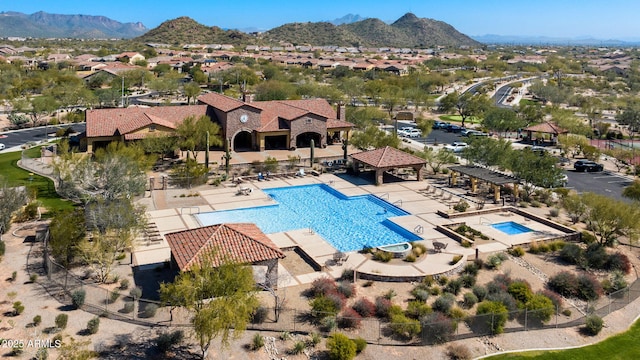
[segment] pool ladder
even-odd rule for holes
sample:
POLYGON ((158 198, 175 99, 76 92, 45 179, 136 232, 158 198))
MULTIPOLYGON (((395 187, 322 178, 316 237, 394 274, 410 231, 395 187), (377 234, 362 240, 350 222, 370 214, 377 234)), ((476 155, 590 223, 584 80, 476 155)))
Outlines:
POLYGON ((399 203, 399 207, 402 207, 402 199, 400 199, 395 201, 391 204, 394 205, 395 205, 399 203))
POLYGON ((386 197, 387 200, 389 200, 389 193, 384 193, 378 196, 381 199, 385 197, 386 197))
POLYGON ((418 225, 414 228, 414 232, 418 234, 422 234, 424 231, 424 229, 422 225, 418 225))
POLYGON ((480 225, 490 225, 493 223, 490 220, 484 217, 480 217, 479 222, 480 225))

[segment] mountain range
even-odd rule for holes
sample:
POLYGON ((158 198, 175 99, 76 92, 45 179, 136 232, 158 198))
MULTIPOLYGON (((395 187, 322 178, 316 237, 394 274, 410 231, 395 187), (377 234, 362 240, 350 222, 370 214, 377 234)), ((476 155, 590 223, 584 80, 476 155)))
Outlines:
POLYGON ((123 38, 132 38, 145 33, 149 30, 141 23, 121 23, 103 16, 79 15, 68 15, 52 14, 40 11, 29 15, 18 12, 0 12, 0 36, 5 37, 63 38, 98 39, 123 38))

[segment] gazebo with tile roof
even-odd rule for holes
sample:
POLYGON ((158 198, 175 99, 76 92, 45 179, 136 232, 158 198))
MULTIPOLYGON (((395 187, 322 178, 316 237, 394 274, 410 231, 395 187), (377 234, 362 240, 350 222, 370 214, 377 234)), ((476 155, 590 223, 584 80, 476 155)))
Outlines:
POLYGON ((543 134, 549 134, 551 142, 556 144, 558 135, 568 133, 568 130, 561 128, 556 124, 552 122, 547 121, 542 123, 525 128, 523 131, 527 133, 527 138, 533 141, 532 134, 536 133, 543 134))
POLYGON ((389 146, 386 147, 358 153, 351 155, 353 162, 353 169, 355 173, 359 172, 361 164, 375 168, 376 185, 381 185, 383 182, 383 176, 385 171, 398 168, 409 167, 413 168, 416 172, 418 181, 422 180, 423 171, 426 165, 426 160, 389 146))
POLYGON ((228 223, 208 226, 187 230, 166 234, 165 237, 171 249, 171 264, 178 267, 182 271, 189 271, 191 267, 204 261, 211 262, 214 267, 219 265, 226 259, 244 264, 249 264, 257 266, 263 266, 267 268, 265 284, 269 286, 277 286, 277 284, 269 284, 271 280, 277 279, 278 273, 278 261, 286 256, 254 223, 228 223))

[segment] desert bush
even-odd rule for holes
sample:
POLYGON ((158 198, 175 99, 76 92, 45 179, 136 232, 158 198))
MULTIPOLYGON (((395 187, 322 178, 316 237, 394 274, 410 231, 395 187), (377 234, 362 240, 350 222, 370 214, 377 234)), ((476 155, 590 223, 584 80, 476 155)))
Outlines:
POLYGON ((457 323, 442 313, 432 313, 424 316, 421 322, 421 325, 427 341, 433 343, 442 343, 450 341, 457 328, 457 323))
POLYGON ((560 212, 560 209, 555 207, 549 209, 549 215, 554 218, 559 216, 560 212))
POLYGON ((492 332, 492 334, 501 334, 504 330, 504 326, 508 318, 508 310, 502 303, 493 301, 484 301, 478 304, 476 315, 492 315, 478 318, 477 317, 478 321, 484 321, 486 325, 488 325, 492 332))
POLYGON ((356 353, 357 347, 355 343, 345 335, 340 333, 335 333, 327 339, 326 346, 328 350, 329 360, 350 360, 356 357, 356 353))
POLYGON ((416 260, 416 256, 412 253, 410 254, 408 254, 404 259, 404 261, 409 262, 415 262, 416 260))
POLYGON ((120 296, 120 293, 117 291, 112 291, 109 295, 108 303, 111 304, 116 302, 120 296))
POLYGON ((163 354, 169 351, 172 347, 181 343, 184 338, 184 332, 181 330, 176 330, 172 332, 165 332, 159 335, 155 340, 155 345, 159 352, 163 354))
POLYGON ((599 281, 593 276, 586 273, 582 273, 577 276, 577 282, 576 286, 575 293, 577 297, 583 300, 589 301, 596 300, 603 294, 603 289, 599 281))
POLYGON ((355 294, 355 285, 352 283, 344 281, 341 282, 337 284, 337 292, 343 295, 347 298, 352 298, 355 294))
POLYGON ((415 319, 419 319, 428 314, 433 312, 432 308, 429 305, 422 301, 417 300, 413 300, 408 302, 407 308, 405 312, 406 316, 415 319))
MULTIPOLYGON (((13 271, 11 276, 10 279, 11 282, 15 281, 17 278, 17 271, 13 271)), ((5 243, 3 242, 2 242, 3 244, 5 243)), ((0 256, 2 256, 1 254, 0 256)))
POLYGON ((470 288, 474 286, 475 285, 477 280, 475 275, 468 274, 464 274, 460 276, 459 281, 461 282, 462 286, 466 288, 470 288))
POLYGON ((324 318, 328 316, 335 316, 339 312, 340 308, 336 303, 336 302, 326 296, 319 296, 311 300, 310 304, 311 310, 311 314, 314 318, 319 319, 324 318))
POLYGON ((303 341, 296 341, 294 344, 293 348, 290 351, 291 354, 297 355, 303 353, 306 348, 306 343, 303 341))
POLYGON ((351 308, 346 308, 338 318, 337 321, 339 327, 344 328, 355 329, 360 328, 362 320, 362 316, 357 312, 351 308))
POLYGON ((549 250, 554 252, 560 250, 561 250, 565 247, 567 243, 565 241, 561 240, 556 240, 548 243, 549 249, 549 250))
POLYGON ((411 243, 412 247, 412 250, 413 254, 417 257, 421 256, 423 254, 427 253, 427 248, 424 244, 415 242, 413 242, 411 243))
POLYGON ((630 259, 626 255, 619 252, 610 255, 608 259, 606 264, 606 268, 610 271, 615 271, 617 270, 622 272, 625 274, 629 274, 631 269, 630 259))
POLYGON ((267 318, 268 314, 268 310, 266 307, 262 306, 258 306, 253 313, 251 317, 251 322, 254 324, 262 324, 267 318))
POLYGON ((478 301, 484 301, 484 300, 488 294, 488 291, 486 287, 481 285, 476 285, 472 287, 472 291, 474 295, 478 298, 478 301))
POLYGON ((588 315, 586 318, 585 325, 585 331, 589 334, 594 336, 598 334, 602 330, 604 323, 603 319, 597 315, 593 314, 592 315, 588 315))
POLYGON ((143 317, 148 318, 154 317, 156 314, 158 307, 159 306, 153 303, 149 303, 144 307, 143 317))
POLYGON ((437 296, 441 294, 442 292, 440 287, 435 286, 430 288, 429 287, 429 291, 430 295, 435 296, 437 296))
POLYGON ((515 246, 508 249, 508 253, 513 256, 516 257, 520 257, 524 256, 525 252, 523 248, 519 246, 515 246))
POLYGON ((66 314, 58 314, 55 318, 55 322, 56 328, 61 329, 65 329, 67 325, 68 319, 68 315, 66 314))
POLYGON ((455 302, 455 296, 452 294, 448 293, 444 293, 434 301, 433 306, 433 310, 438 311, 444 314, 447 314, 455 302))
POLYGON ((320 323, 323 329, 327 332, 332 332, 337 328, 337 324, 336 317, 332 316, 328 316, 330 317, 326 317, 320 321, 320 323))
POLYGON ((347 268, 342 271, 340 278, 341 281, 346 281, 353 282, 354 278, 354 270, 350 268, 347 268))
POLYGON ((501 253, 496 253, 498 254, 493 254, 488 257, 485 266, 490 269, 498 269, 502 263, 506 260, 506 258, 505 254, 501 253))
POLYGON ((120 282, 119 288, 120 290, 124 290, 128 289, 130 283, 128 279, 124 278, 125 279, 121 279, 120 282))
POLYGON ((572 311, 569 309, 563 309, 561 313, 565 316, 569 317, 570 315, 571 317, 572 311))
POLYGON ((394 298, 397 294, 394 289, 389 289, 383 296, 383 297, 390 300, 394 298))
POLYGON ((86 295, 86 293, 84 289, 80 289, 75 291, 71 294, 71 297, 73 306, 77 309, 80 309, 83 305, 85 301, 86 295))
POLYGON ((535 322, 545 323, 549 321, 555 312, 555 308, 552 301, 544 295, 538 294, 534 294, 525 305, 527 312, 528 319, 535 322))
POLYGON ((473 263, 469 263, 465 265, 463 269, 462 274, 468 275, 477 276, 480 268, 475 262, 473 263))
POLYGON ((36 352, 35 356, 34 357, 35 360, 47 360, 48 358, 48 349, 45 347, 41 348, 39 348, 36 352))
POLYGON ((264 347, 265 343, 264 338, 260 333, 257 333, 253 336, 252 341, 251 347, 253 350, 257 350, 263 347, 264 347))
POLYGON ((470 205, 465 201, 464 200, 460 200, 456 205, 454 205, 453 209, 458 212, 466 212, 470 205))
POLYGON ((12 304, 13 309, 13 313, 15 316, 19 315, 25 310, 25 306, 19 301, 17 301, 12 304))
POLYGON ((367 348, 367 344, 366 340, 360 337, 356 338, 351 340, 356 344, 356 353, 358 354, 365 350, 366 346, 367 348))
POLYGON ((550 299, 556 311, 561 308, 563 304, 563 300, 561 296, 559 296, 556 292, 548 290, 542 290, 537 293, 545 296, 550 299))
POLYGON ((406 339, 410 339, 420 334, 421 328, 419 320, 410 319, 403 314, 396 314, 391 317, 390 321, 389 328, 394 335, 406 339))
POLYGON ((576 295, 576 291, 577 279, 575 275, 567 271, 562 271, 554 276, 550 277, 548 281, 548 285, 550 289, 565 297, 571 297, 576 295))
POLYGON ((387 299, 383 297, 377 297, 375 300, 375 312, 377 317, 383 318, 387 318, 389 314, 389 309, 391 308, 392 304, 391 300, 387 299))
POLYGON ((591 243, 587 248, 585 252, 585 256, 587 263, 590 268, 600 269, 604 269, 606 264, 609 257, 604 246, 600 244, 596 243, 591 243))
POLYGON ((29 282, 32 283, 36 283, 38 278, 38 275, 36 274, 31 274, 29 277, 29 282))
POLYGON ((314 347, 318 345, 321 341, 322 340, 322 336, 318 333, 314 332, 310 334, 310 338, 308 342, 309 344, 309 346, 314 347))
POLYGON ((461 241, 460 245, 465 248, 470 248, 472 247, 472 243, 466 239, 461 241))
POLYGON ((462 287, 462 281, 459 279, 454 279, 449 282, 444 289, 445 292, 450 293, 456 295, 458 295, 462 287))
POLYGON ((584 251, 578 244, 569 243, 560 250, 559 257, 564 261, 570 264, 579 264, 583 262, 584 256, 584 251))
POLYGON ((134 309, 134 302, 132 301, 126 301, 124 304, 122 311, 124 313, 131 313, 134 309))
POLYGON ((378 250, 373 253, 373 260, 382 262, 386 263, 391 261, 393 258, 393 254, 385 251, 378 250))
POLYGON ((508 292, 504 291, 498 291, 500 292, 489 293, 485 300, 486 301, 490 301, 499 302, 504 305, 511 314, 511 316, 515 316, 517 311, 519 308, 518 303, 508 292))
POLYGON ((506 292, 513 281, 509 275, 510 274, 496 274, 490 282, 486 286, 489 293, 502 292, 506 292))
POLYGON ((463 306, 468 309, 468 308, 472 308, 478 301, 478 297, 473 293, 471 292, 469 293, 465 293, 463 297, 463 306))
POLYGON ((310 292, 313 297, 318 296, 325 295, 331 292, 336 291, 337 287, 335 280, 331 279, 327 277, 320 277, 313 281, 311 285, 310 292))
POLYGON ((509 285, 507 292, 521 305, 525 304, 532 298, 533 294, 531 287, 526 281, 522 280, 516 280, 509 285))
POLYGON ((415 287, 417 288, 412 289, 411 294, 414 298, 423 302, 427 300, 429 296, 429 292, 427 289, 421 288, 415 287))
POLYGON ((452 259, 449 263, 450 265, 454 265, 458 263, 463 257, 462 255, 454 255, 452 259))
POLYGON ((450 344, 446 349, 446 353, 447 357, 451 360, 471 360, 472 356, 470 351, 465 345, 461 344, 450 344))
POLYGON ((91 334, 95 334, 97 333, 99 329, 100 319, 99 317, 95 317, 91 319, 90 319, 87 324, 87 331, 91 334))
POLYGON ((35 315, 32 321, 33 326, 37 326, 36 327, 40 325, 42 321, 42 319, 40 315, 35 315))
POLYGON ((376 311, 376 305, 368 299, 366 298, 360 298, 354 303, 352 307, 360 316, 365 317, 369 317, 375 315, 376 311))
POLYGON ((619 270, 618 270, 613 271, 613 272, 608 280, 609 284, 608 288, 606 290, 610 293, 612 293, 623 289, 627 287, 629 285, 628 284, 624 277, 624 273, 623 272, 619 270))
POLYGON ((136 288, 131 289, 129 293, 130 297, 136 300, 140 299, 142 295, 142 289, 138 287, 134 287, 136 288))
POLYGON ((346 298, 341 294, 337 292, 331 292, 327 294, 326 293, 325 297, 332 301, 335 305, 335 307, 339 310, 343 308, 346 302, 346 298))
POLYGON ((437 281, 440 286, 444 286, 448 283, 449 279, 447 276, 443 275, 442 275, 437 278, 437 281))
POLYGON ((589 244, 595 243, 597 240, 597 238, 591 232, 587 231, 582 231, 581 234, 581 239, 584 243, 589 244))

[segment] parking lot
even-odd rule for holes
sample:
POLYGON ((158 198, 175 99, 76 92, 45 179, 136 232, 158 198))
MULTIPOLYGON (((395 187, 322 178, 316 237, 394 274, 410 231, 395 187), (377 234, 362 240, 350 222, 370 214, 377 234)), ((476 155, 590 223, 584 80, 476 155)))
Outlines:
POLYGON ((580 193, 583 192, 592 192, 614 198, 618 200, 630 201, 630 200, 622 196, 622 190, 627 186, 631 184, 632 180, 621 175, 610 171, 596 172, 578 172, 572 169, 568 169, 564 171, 568 178, 568 183, 567 188, 573 189, 580 193))

